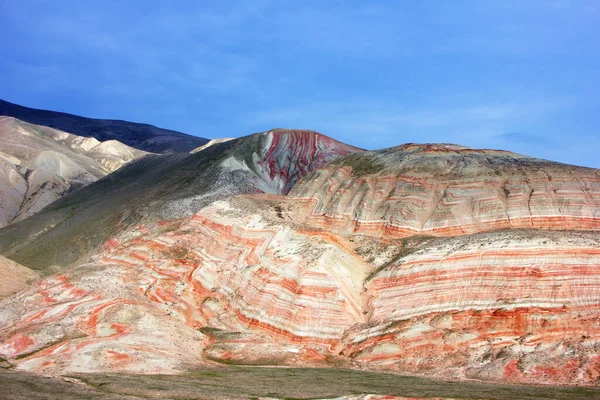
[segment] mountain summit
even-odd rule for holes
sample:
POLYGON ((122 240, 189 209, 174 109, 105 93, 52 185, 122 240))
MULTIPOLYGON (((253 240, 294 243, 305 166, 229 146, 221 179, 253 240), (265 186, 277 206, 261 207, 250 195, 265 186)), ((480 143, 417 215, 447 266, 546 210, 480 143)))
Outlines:
POLYGON ((274 129, 268 131, 216 144, 194 154, 149 155, 128 165, 100 180, 60 199, 35 216, 0 231, 0 253, 34 269, 43 269, 53 266, 62 268, 99 249, 106 240, 141 224, 150 225, 162 220, 171 220, 191 216, 205 206, 232 195, 254 193, 287 194, 299 179, 333 159, 363 150, 345 144, 313 131, 288 129, 274 129))

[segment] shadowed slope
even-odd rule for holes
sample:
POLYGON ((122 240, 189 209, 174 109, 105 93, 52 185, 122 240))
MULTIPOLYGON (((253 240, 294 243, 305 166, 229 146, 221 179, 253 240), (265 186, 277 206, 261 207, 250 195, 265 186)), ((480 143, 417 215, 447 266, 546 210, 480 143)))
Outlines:
POLYGON ((157 153, 169 153, 188 152, 208 142, 208 139, 188 135, 180 132, 159 128, 151 125, 118 120, 95 119, 59 112, 29 108, 5 101, 0 99, 0 115, 11 116, 30 123, 52 127, 76 135, 95 138, 100 141, 117 140, 130 146, 145 151, 157 153))

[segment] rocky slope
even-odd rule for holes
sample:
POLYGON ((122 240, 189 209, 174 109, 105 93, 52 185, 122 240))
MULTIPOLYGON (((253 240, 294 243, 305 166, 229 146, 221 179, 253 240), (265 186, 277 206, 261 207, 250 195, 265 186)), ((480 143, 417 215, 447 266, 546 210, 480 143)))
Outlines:
MULTIPOLYGON (((341 366, 413 373, 448 378, 466 378, 528 383, 597 384, 600 376, 600 239, 597 171, 538 160, 505 152, 473 150, 451 145, 408 145, 386 150, 347 155, 310 172, 287 194, 256 194, 229 197, 206 206, 192 216, 127 231, 104 243, 104 250, 87 263, 48 278, 2 302, 0 308, 0 354, 21 369, 47 373, 120 371, 173 373, 213 363, 265 365, 341 366)), ((271 187, 271 193, 285 193, 291 188, 290 177, 305 174, 318 164, 288 149, 320 148, 331 157, 356 151, 312 133, 277 131, 218 146, 230 146, 220 162, 228 168, 235 162, 249 167, 256 187, 271 187)))
POLYGON ((160 128, 150 125, 118 120, 95 119, 59 112, 29 108, 5 101, 0 99, 0 116, 10 116, 34 124, 50 127, 76 135, 95 139, 101 142, 116 140, 130 147, 148 152, 159 153, 186 153, 206 143, 209 140, 175 131, 160 128))
POLYGON ((229 141, 234 140, 234 138, 221 138, 217 139, 213 139, 209 141, 205 144, 196 148, 189 152, 193 154, 201 151, 207 148, 216 144, 223 143, 229 141))
POLYGON ((426 240, 417 251, 410 251, 419 241, 382 243, 355 236, 345 237, 293 222, 287 212, 297 206, 296 201, 272 195, 240 196, 214 203, 183 223, 162 226, 164 233, 148 238, 148 231, 108 242, 102 257, 67 273, 49 278, 2 304, 0 334, 3 339, 0 354, 24 369, 47 373, 108 371, 175 372, 214 361, 237 364, 358 366, 451 377, 538 383, 593 383, 597 377, 599 359, 597 315, 600 282, 592 273, 600 267, 599 239, 594 233, 530 231, 483 233, 464 237, 426 240))
POLYGON ((452 236, 497 229, 579 229, 600 230, 600 172, 591 168, 577 167, 524 156, 504 151, 471 149, 460 146, 440 144, 424 145, 409 144, 381 151, 360 153, 334 162, 303 180, 289 195, 313 200, 311 220, 330 229, 346 233, 352 232, 378 236, 401 237, 416 235, 452 236))
POLYGON ((0 299, 8 296, 25 288, 35 280, 39 279, 39 275, 34 271, 28 268, 18 264, 4 257, 0 256, 0 274, 3 278, 0 282, 0 299))
POLYGON ((127 146, 117 141, 100 142, 93 138, 77 136, 47 127, 27 123, 11 117, 0 117, 0 227, 22 220, 36 213, 65 194, 95 181, 135 159, 146 155, 147 153, 127 146))
POLYGON ((187 217, 214 201, 236 194, 251 193, 287 193, 298 179, 329 161, 360 150, 314 132, 309 131, 277 129, 214 145, 194 154, 154 155, 135 162, 99 181, 63 198, 33 217, 0 230, 0 253, 22 264, 35 269, 43 269, 54 266, 63 267, 100 248, 104 242, 119 233, 135 228, 140 224, 187 217))

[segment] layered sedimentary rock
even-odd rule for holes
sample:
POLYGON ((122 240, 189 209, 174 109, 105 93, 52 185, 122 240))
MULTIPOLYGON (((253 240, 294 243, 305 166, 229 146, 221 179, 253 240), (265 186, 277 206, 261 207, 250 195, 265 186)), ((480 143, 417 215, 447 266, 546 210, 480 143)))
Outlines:
POLYGON ((474 150, 451 145, 405 146, 381 151, 338 156, 358 151, 312 133, 275 130, 237 142, 218 144, 195 155, 218 158, 218 177, 234 171, 247 178, 239 181, 258 190, 284 193, 304 174, 288 195, 264 193, 229 197, 212 203, 190 217, 143 225, 135 231, 126 231, 105 242, 101 253, 85 264, 46 279, 0 303, 0 355, 21 369, 50 373, 93 371, 175 372, 212 363, 267 365, 329 365, 430 375, 445 378, 462 378, 534 383, 597 384, 600 377, 600 238, 597 171, 538 160, 503 152, 474 150))
POLYGON ((251 136, 247 138, 251 147, 245 146, 240 146, 239 150, 234 153, 236 160, 241 160, 245 166, 257 175, 261 182, 256 183, 261 186, 265 185, 263 192, 270 193, 287 194, 299 179, 327 163, 338 158, 363 151, 355 147, 341 143, 331 138, 313 131, 301 130, 274 129, 265 133, 251 136))
POLYGON ((369 296, 370 327, 351 330, 346 338, 350 343, 343 353, 366 365, 439 375, 539 383, 595 383, 600 373, 600 329, 598 314, 600 307, 600 236, 590 232, 545 232, 526 230, 515 230, 436 240, 424 247, 389 264, 373 273, 364 286, 369 296))
POLYGON ((101 258, 70 273, 41 282, 37 290, 22 293, 1 308, 1 356, 15 361, 19 368, 43 372, 138 370, 146 358, 160 371, 167 372, 212 361, 239 364, 340 365, 382 369, 457 378, 482 378, 517 382, 592 383, 598 378, 600 354, 597 310, 600 305, 600 280, 594 275, 600 266, 600 239, 591 232, 548 232, 528 230, 486 233, 453 238, 371 241, 361 236, 343 236, 292 221, 303 202, 279 196, 239 196, 213 204, 186 221, 161 227, 167 232, 148 239, 146 230, 137 236, 108 242, 101 258), (196 345, 196 356, 177 361, 181 354, 190 350, 167 338, 177 326, 179 336, 196 345), (62 297, 48 302, 39 297, 46 287, 62 297), (134 316, 152 314, 151 329, 134 316), (118 364, 110 355, 115 350, 122 356, 118 364), (89 316, 100 329, 90 329, 89 316), (155 334, 168 342, 158 345, 155 334), (97 362, 92 363, 85 355, 91 353, 97 362), (179 349, 164 352, 164 345, 179 349))
POLYGON ((68 192, 87 185, 112 172, 129 162, 147 154, 116 141, 100 142, 93 138, 82 137, 42 126, 29 124, 10 117, 0 117, 0 228, 12 222, 21 220, 33 215, 68 192))
POLYGON ((316 132, 304 130, 274 129, 261 133, 252 135, 233 141, 220 142, 231 147, 225 151, 218 152, 218 158, 214 166, 210 190, 201 190, 190 196, 182 196, 165 204, 161 210, 161 216, 172 219, 190 216, 204 206, 231 195, 253 193, 287 194, 299 179, 330 161, 362 150, 342 143, 316 132))
POLYGON ((248 193, 285 193, 303 176, 330 161, 361 150, 311 131, 276 129, 211 146, 195 154, 163 155, 145 157, 117 171, 101 181, 87 186, 53 204, 33 219, 29 219, 0 231, 0 253, 34 269, 44 269, 55 266, 64 267, 97 252, 102 243, 114 236, 143 224, 151 224, 160 220, 189 217, 206 205, 232 195, 248 193), (78 243, 74 249, 69 243, 78 243))
POLYGON ((145 240, 146 230, 120 244, 118 240, 109 241, 101 258, 68 273, 41 281, 37 287, 16 295, 0 309, 0 354, 28 370, 51 372, 80 371, 103 371, 124 368, 136 369, 122 360, 157 359, 156 349, 146 343, 157 342, 155 335, 159 334, 165 346, 178 346, 183 337, 199 346, 188 359, 180 360, 181 351, 161 351, 161 372, 171 372, 187 360, 189 365, 197 365, 205 360, 266 364, 323 362, 347 327, 364 320, 360 283, 367 276, 359 257, 351 255, 324 239, 312 238, 287 226, 272 226, 273 210, 240 197, 244 209, 235 209, 226 202, 217 202, 170 232, 145 240), (155 315, 155 320, 141 325, 138 315, 155 315), (124 355, 118 364, 110 355, 112 350, 124 355), (85 355, 91 352, 98 361, 92 363, 85 355), (232 227, 232 219, 241 225, 232 227), (124 347, 123 343, 131 343, 131 348, 124 347), (308 254, 306 241, 311 241, 308 254), (124 306, 128 311, 118 312, 124 306))
POLYGON ((105 267, 91 271, 77 270, 68 276, 56 275, 10 298, 11 304, 2 308, 2 330, 9 333, 0 350, 7 358, 22 357, 17 363, 21 369, 39 371, 74 371, 83 372, 106 371, 127 371, 145 373, 173 372, 191 366, 204 365, 197 356, 207 344, 207 338, 201 333, 165 316, 163 311, 132 289, 127 288, 127 283, 134 275, 124 266, 105 267), (16 307, 15 302, 21 302, 21 306, 16 307))
POLYGON ((366 152, 341 159, 314 173, 295 186, 291 196, 312 199, 314 203, 312 214, 312 222, 343 233, 362 233, 378 236, 403 237, 416 235, 453 236, 489 230, 515 228, 600 230, 600 173, 593 169, 562 164, 495 150, 477 150, 455 145, 422 145, 409 144, 380 151, 366 152))

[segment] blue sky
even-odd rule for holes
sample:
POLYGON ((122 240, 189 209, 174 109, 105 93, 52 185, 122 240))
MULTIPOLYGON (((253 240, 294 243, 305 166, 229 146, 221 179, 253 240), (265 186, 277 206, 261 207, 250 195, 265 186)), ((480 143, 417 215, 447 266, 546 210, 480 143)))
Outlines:
POLYGON ((478 147, 501 148, 548 159, 600 168, 600 1, 593 0, 351 1, 108 1, 0 1, 0 98, 28 106, 63 111, 85 116, 145 122, 209 138, 244 135, 277 127, 310 128, 354 145, 370 149, 387 147, 407 142, 449 142, 478 147))

